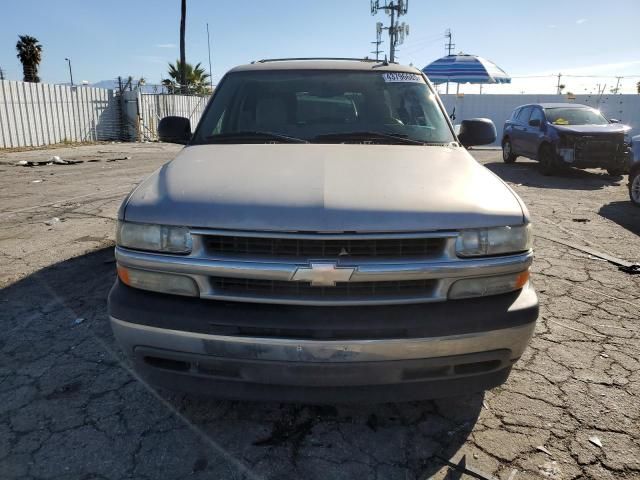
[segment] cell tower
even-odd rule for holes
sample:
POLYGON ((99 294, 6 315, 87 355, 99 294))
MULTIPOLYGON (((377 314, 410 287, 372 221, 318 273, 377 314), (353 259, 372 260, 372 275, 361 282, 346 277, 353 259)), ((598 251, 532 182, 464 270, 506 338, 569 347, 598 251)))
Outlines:
POLYGON ((377 22, 376 25, 376 41, 372 42, 371 43, 375 45, 375 50, 370 53, 376 54, 376 58, 377 62, 379 60, 379 56, 382 52, 380 49, 380 45, 383 43, 382 38, 383 25, 382 22, 377 22))
POLYGON ((395 53, 396 47, 404 42, 405 37, 409 35, 409 25, 403 23, 398 25, 400 17, 407 14, 408 10, 408 0, 384 0, 384 4, 380 6, 380 0, 371 0, 371 14, 375 15, 382 9, 391 17, 389 27, 380 27, 380 30, 388 30, 389 34, 389 62, 395 62, 395 53))

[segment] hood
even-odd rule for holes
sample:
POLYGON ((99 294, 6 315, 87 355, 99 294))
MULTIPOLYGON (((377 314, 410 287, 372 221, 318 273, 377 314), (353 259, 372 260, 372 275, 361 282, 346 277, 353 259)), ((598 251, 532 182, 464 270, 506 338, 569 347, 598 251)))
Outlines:
POLYGON ((430 146, 303 144, 259 144, 255 145, 203 145, 186 147, 176 158, 151 175, 132 192, 124 209, 124 218, 128 221, 220 229, 329 232, 409 232, 521 224, 524 214, 516 194, 494 174, 476 162, 463 148, 430 146))
POLYGON ((630 126, 619 124, 593 125, 551 125, 560 133, 579 134, 587 134, 591 135, 606 134, 625 134, 631 130, 630 126))

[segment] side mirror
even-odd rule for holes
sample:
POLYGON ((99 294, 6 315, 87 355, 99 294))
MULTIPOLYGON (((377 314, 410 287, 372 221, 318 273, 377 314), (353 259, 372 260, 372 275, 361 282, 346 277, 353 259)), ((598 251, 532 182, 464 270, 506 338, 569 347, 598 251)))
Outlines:
POLYGON ((540 119, 533 119, 529 120, 529 126, 537 128, 540 128, 541 124, 541 123, 540 119))
POLYGON ((610 120, 609 118, 609 122, 614 124, 618 124, 622 122, 618 119, 612 118, 610 120))
POLYGON ((176 116, 168 116, 163 118, 162 118, 158 124, 158 136, 160 141, 164 142, 182 144, 187 144, 191 137, 191 128, 190 121, 188 118, 176 116))
POLYGON ((463 146, 466 147, 481 145, 486 145, 495 142, 497 135, 496 129, 494 124, 490 119, 484 118, 474 118, 476 119, 463 120, 460 127, 458 138, 463 146))

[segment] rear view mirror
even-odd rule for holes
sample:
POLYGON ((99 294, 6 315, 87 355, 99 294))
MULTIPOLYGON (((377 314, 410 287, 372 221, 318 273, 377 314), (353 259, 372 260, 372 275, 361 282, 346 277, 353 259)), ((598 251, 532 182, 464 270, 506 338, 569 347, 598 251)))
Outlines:
POLYGON ((541 126, 541 122, 540 119, 532 119, 530 120, 529 121, 529 126, 538 128, 541 126))
POLYGON ((612 123, 617 124, 622 122, 618 119, 612 118, 608 120, 610 121, 608 122, 612 123))
POLYGON ((160 141, 164 142, 182 144, 187 144, 191 137, 191 128, 190 121, 188 118, 176 116, 168 116, 161 119, 158 125, 158 136, 160 141))
POLYGON ((491 144, 496 141, 497 135, 495 125, 490 119, 484 118, 474 118, 476 119, 463 120, 460 127, 458 138, 463 146, 466 147, 491 144))

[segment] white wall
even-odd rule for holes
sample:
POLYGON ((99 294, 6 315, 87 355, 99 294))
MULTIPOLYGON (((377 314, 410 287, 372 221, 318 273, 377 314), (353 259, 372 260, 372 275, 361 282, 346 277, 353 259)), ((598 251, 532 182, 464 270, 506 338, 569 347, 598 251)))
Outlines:
POLYGON ((113 91, 104 89, 80 86, 76 87, 38 83, 30 83, 15 81, 0 81, 0 148, 22 147, 47 145, 65 142, 79 142, 116 139, 120 132, 120 122, 118 105, 113 91))
POLYGON ((455 109, 456 119, 454 123, 459 124, 462 120, 479 117, 489 118, 495 123, 498 134, 497 146, 500 142, 504 123, 510 116, 513 110, 520 105, 531 103, 550 102, 563 102, 584 104, 599 108, 607 118, 615 118, 620 120, 624 123, 633 127, 632 135, 640 134, 640 95, 604 95, 600 97, 596 95, 577 95, 575 100, 569 100, 566 95, 511 95, 467 94, 458 97, 454 94, 440 95, 449 115, 455 109))

